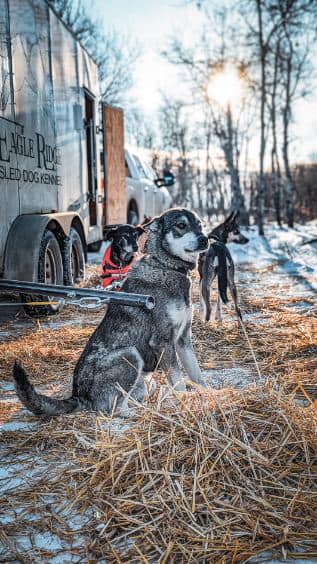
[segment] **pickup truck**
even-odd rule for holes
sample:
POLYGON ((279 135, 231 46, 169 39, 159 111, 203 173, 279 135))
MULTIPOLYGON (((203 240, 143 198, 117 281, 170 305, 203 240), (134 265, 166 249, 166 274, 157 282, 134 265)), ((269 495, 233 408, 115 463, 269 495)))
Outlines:
POLYGON ((171 206, 172 199, 166 187, 173 185, 174 181, 171 173, 160 179, 153 169, 138 155, 130 150, 125 149, 126 198, 127 200, 127 222, 133 225, 140 223, 147 217, 152 217, 159 214, 171 206))

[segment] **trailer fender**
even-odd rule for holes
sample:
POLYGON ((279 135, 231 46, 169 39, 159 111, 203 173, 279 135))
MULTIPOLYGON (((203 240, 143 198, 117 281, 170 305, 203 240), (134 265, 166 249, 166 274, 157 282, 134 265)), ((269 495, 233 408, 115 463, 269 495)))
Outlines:
MULTIPOLYGON (((66 237, 69 233, 70 229, 75 219, 81 223, 79 216, 73 213, 63 213, 59 214, 31 214, 18 216, 13 223, 9 232, 6 244, 4 262, 4 278, 9 279, 32 281, 34 282, 38 280, 38 270, 39 252, 41 241, 45 230, 48 226, 52 231, 61 233, 66 237)), ((83 229, 81 235, 84 235, 83 229)))

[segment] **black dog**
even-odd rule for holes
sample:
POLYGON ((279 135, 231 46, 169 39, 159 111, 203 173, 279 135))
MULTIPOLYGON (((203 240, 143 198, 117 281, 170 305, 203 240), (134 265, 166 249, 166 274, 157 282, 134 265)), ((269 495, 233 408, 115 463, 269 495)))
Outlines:
POLYGON ((146 230, 141 226, 133 226, 128 224, 124 224, 111 229, 106 232, 105 238, 109 243, 104 254, 102 265, 102 286, 106 287, 113 283, 114 289, 119 289, 122 283, 134 261, 135 256, 138 249, 138 239, 146 230))
POLYGON ((226 306, 228 302, 227 291, 228 286, 234 302, 234 306, 238 317, 241 319, 241 312, 238 304, 237 291, 234 279, 234 264, 230 253, 226 246, 227 243, 232 242, 239 244, 245 244, 249 241, 240 231, 237 220, 238 216, 238 212, 232 212, 227 219, 208 234, 208 238, 214 240, 207 251, 200 254, 198 267, 200 276, 200 306, 201 316, 203 321, 209 321, 211 313, 210 294, 211 286, 212 282, 217 275, 218 279, 218 293, 216 313, 216 320, 221 321, 221 300, 226 306))

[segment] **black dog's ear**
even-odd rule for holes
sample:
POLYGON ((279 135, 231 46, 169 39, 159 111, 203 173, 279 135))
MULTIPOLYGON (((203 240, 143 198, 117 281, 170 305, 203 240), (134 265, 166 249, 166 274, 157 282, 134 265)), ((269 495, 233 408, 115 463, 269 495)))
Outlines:
POLYGON ((239 210, 235 210, 233 214, 233 220, 237 220, 240 214, 240 211, 239 210))
POLYGON ((119 228, 115 227, 106 232, 104 239, 104 240, 113 241, 114 237, 115 237, 118 231, 118 229, 119 228))
POLYGON ((149 216, 145 216, 144 219, 140 225, 143 226, 147 225, 150 222, 152 218, 149 216))
POLYGON ((140 237, 144 232, 145 234, 146 230, 142 225, 138 225, 140 226, 137 226, 135 230, 136 230, 138 237, 140 237))

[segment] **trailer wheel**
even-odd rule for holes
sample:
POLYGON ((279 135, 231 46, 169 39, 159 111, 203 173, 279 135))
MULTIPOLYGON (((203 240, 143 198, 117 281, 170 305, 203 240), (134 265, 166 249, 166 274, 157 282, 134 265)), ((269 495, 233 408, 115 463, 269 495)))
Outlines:
POLYGON ((65 240, 63 251, 64 279, 64 284, 72 286, 77 282, 83 280, 85 273, 85 256, 81 238, 78 232, 75 228, 71 227, 69 235, 65 240))
MULTIPOLYGON (((39 253, 38 272, 38 282, 50 284, 61 285, 63 284, 63 263, 60 248, 57 240, 55 236, 50 230, 46 230, 43 235, 40 245, 39 253)), ((24 308, 27 314, 33 317, 39 317, 56 314, 60 309, 60 305, 44 306, 31 306, 25 305, 24 308)), ((36 301, 36 302, 54 300, 54 297, 46 297, 42 295, 36 295, 28 296, 21 293, 21 297, 26 303, 36 301)))

